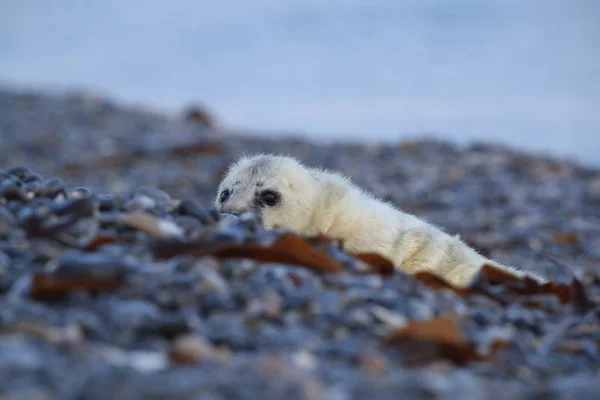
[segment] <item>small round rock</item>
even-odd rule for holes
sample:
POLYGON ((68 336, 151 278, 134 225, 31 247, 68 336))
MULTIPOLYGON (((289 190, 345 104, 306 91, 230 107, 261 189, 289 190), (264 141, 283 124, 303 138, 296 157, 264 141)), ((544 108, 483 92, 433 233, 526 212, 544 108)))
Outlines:
POLYGON ((75 199, 87 197, 91 197, 92 193, 89 188, 83 187, 76 187, 71 193, 71 197, 75 199))
POLYGON ((172 362, 178 364, 194 364, 207 358, 212 358, 214 355, 214 350, 211 344, 201 336, 194 334, 185 334, 177 337, 174 341, 170 351, 170 357, 172 362))
POLYGON ((31 172, 28 168, 21 166, 18 166, 11 168, 7 171, 11 174, 19 178, 19 179, 23 179, 26 177, 31 174, 31 172))

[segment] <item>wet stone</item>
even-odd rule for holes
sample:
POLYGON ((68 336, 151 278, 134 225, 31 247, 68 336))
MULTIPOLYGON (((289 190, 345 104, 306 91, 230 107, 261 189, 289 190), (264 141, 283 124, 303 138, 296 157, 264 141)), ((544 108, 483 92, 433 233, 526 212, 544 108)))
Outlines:
POLYGON ((11 224, 15 223, 16 220, 14 214, 5 206, 1 204, 0 205, 0 223, 11 224))
POLYGON ((93 216, 97 207, 96 201, 89 197, 85 197, 63 202, 56 205, 51 210, 54 214, 58 216, 71 215, 77 218, 82 218, 89 217, 93 216))
POLYGON ((120 326, 131 326, 138 325, 156 318, 160 315, 160 309, 154 304, 147 301, 133 299, 105 298, 95 305, 106 315, 109 316, 110 320, 120 326))
MULTIPOLYGON (((255 230, 259 229, 260 225, 258 218, 255 213, 248 212, 240 215, 239 215, 238 219, 240 223, 244 225, 247 229, 251 230, 255 230)), ((222 214, 223 218, 228 218, 234 220, 236 220, 230 217, 231 214, 222 214)))
POLYGON ((140 210, 145 211, 152 210, 156 207, 156 202, 152 198, 142 194, 138 194, 131 199, 125 202, 120 208, 123 211, 138 211, 140 210))
POLYGON ((166 338, 171 339, 178 335, 190 333, 193 329, 187 317, 183 315, 175 314, 171 315, 167 314, 151 318, 141 326, 140 330, 145 333, 155 334, 166 338))
POLYGON ((244 243, 247 237, 247 232, 245 228, 238 225, 232 222, 230 222, 223 224, 223 221, 219 222, 218 230, 212 233, 212 240, 217 243, 241 244, 244 243))
POLYGON ((26 202, 28 198, 25 192, 21 188, 20 186, 15 183, 2 183, 0 186, 0 198, 7 202, 15 200, 21 202, 26 202))
POLYGON ((422 321, 430 319, 433 315, 433 310, 430 306, 420 301, 409 300, 408 304, 407 315, 409 319, 422 321))
POLYGON ((116 207, 113 196, 105 194, 100 194, 102 195, 98 195, 98 199, 99 205, 98 207, 101 212, 105 212, 114 210, 116 207))
POLYGON ((35 181, 31 182, 27 182, 22 185, 21 188, 28 198, 32 198, 35 197, 36 193, 41 186, 41 181, 35 181))
POLYGON ((244 280, 251 275, 258 266, 256 262, 249 260, 240 259, 236 260, 230 259, 232 260, 226 260, 221 264, 220 269, 220 273, 226 278, 233 281, 244 280))
POLYGON ((542 333, 543 331, 542 325, 544 319, 543 312, 536 310, 525 309, 521 308, 512 307, 504 312, 503 319, 504 321, 509 322, 516 326, 514 327, 526 329, 535 333, 542 333))
POLYGON ((144 196, 151 199, 155 202, 161 205, 167 205, 171 201, 171 197, 165 192, 154 187, 150 186, 142 186, 135 190, 136 195, 144 196))
POLYGON ((221 221, 225 221, 233 223, 236 222, 240 218, 236 216, 231 214, 221 213, 219 214, 219 218, 221 221))
POLYGON ((33 173, 27 168, 22 166, 18 166, 16 167, 10 168, 7 172, 12 175, 22 180, 31 175, 33 173))
POLYGON ((27 177, 22 178, 22 181, 25 183, 32 183, 41 182, 43 179, 41 175, 34 173, 32 173, 26 176, 27 177))
POLYGON ((83 187, 78 187, 72 190, 69 197, 74 198, 78 198, 89 197, 93 194, 92 193, 89 188, 83 187))
POLYGON ((178 364, 194 364, 208 358, 214 357, 215 351, 211 344, 202 337, 197 335, 180 335, 175 339, 170 352, 171 359, 178 364))
POLYGON ((11 260, 8 255, 4 252, 0 250, 0 276, 4 275, 8 270, 11 260))
POLYGON ((197 264, 193 271, 196 288, 197 288, 203 292, 216 292, 222 294, 228 294, 230 291, 227 281, 218 273, 216 269, 211 268, 210 264, 197 264))
POLYGON ((207 319, 205 323, 205 327, 207 331, 207 338, 216 346, 225 346, 232 350, 237 351, 250 350, 255 349, 257 344, 249 334, 244 326, 241 322, 226 315, 215 315, 207 319))
POLYGON ((186 216, 190 216, 195 218, 203 224, 208 225, 214 223, 216 220, 215 216, 208 209, 201 206, 194 200, 184 199, 179 204, 178 211, 181 215, 186 216))
POLYGON ((204 226, 198 219, 188 216, 176 216, 173 221, 180 227, 189 235, 194 232, 202 230, 204 226))
POLYGON ((60 195, 66 196, 66 192, 64 182, 62 179, 56 177, 45 180, 35 193, 35 196, 52 198, 53 199, 60 195))
POLYGON ((121 258, 116 257, 100 253, 87 253, 72 251, 62 255, 58 261, 56 268, 52 271, 53 275, 66 277, 107 278, 111 278, 122 277, 132 265, 121 258))

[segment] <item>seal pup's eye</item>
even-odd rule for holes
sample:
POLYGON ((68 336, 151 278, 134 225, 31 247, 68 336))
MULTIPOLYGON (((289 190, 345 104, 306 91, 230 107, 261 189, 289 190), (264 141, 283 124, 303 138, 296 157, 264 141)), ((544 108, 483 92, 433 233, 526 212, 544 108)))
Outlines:
POLYGON ((230 195, 230 191, 227 189, 226 189, 222 191, 220 195, 220 203, 224 203, 229 197, 230 195))
POLYGON ((270 207, 274 206, 278 203, 280 199, 279 195, 275 191, 269 190, 264 190, 260 195, 260 199, 262 203, 270 207))

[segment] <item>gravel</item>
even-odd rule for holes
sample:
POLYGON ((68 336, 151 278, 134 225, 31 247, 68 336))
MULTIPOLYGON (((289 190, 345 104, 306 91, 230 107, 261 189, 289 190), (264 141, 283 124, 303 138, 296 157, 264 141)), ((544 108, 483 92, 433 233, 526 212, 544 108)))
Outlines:
POLYGON ((584 165, 488 144, 474 144, 464 147, 425 139, 392 145, 314 144, 297 138, 275 139, 231 133, 193 117, 200 111, 170 117, 130 108, 88 95, 44 95, 2 89, 0 95, 0 395, 7 399, 222 399, 226 398, 361 399, 427 398, 432 399, 596 398, 600 385, 600 171, 584 165), (360 185, 452 233, 456 233, 489 257, 549 276, 554 282, 543 287, 530 281, 516 282, 486 268, 469 290, 457 291, 428 275, 411 276, 391 269, 385 260, 347 255, 334 241, 296 236, 292 231, 262 229, 252 217, 235 218, 217 213, 211 206, 222 170, 241 154, 260 151, 289 153, 308 163, 342 170, 360 185))

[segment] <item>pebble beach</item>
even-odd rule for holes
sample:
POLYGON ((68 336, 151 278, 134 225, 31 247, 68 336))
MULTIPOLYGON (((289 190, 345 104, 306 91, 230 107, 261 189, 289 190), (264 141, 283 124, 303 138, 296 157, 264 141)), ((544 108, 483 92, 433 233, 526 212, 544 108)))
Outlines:
POLYGON ((2 88, 0 98, 0 397, 8 399, 365 399, 592 399, 600 392, 600 170, 589 165, 486 143, 459 145, 425 138, 384 144, 318 144, 299 137, 268 137, 228 131, 201 108, 188 108, 174 115, 125 106, 109 99, 83 93, 45 94, 2 88), (426 274, 415 276, 396 271, 383 258, 348 254, 327 238, 304 238, 283 230, 266 231, 250 216, 228 219, 211 209, 217 187, 226 167, 240 155, 259 152, 283 153, 297 157, 306 164, 339 170, 373 194, 460 237, 489 258, 549 277, 549 284, 513 280, 486 267, 468 290, 457 290, 426 274))

